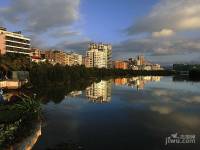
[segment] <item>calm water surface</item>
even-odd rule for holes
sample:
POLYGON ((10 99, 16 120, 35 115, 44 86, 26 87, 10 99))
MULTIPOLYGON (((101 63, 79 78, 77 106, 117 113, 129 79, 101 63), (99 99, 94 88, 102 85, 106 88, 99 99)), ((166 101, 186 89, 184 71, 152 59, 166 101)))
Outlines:
POLYGON ((49 148, 54 149, 60 145, 68 143, 79 145, 79 149, 92 150, 131 150, 135 149, 156 150, 168 149, 171 150, 177 149, 184 150, 191 150, 200 149, 200 141, 199 137, 200 133, 200 83, 195 83, 183 81, 173 81, 173 77, 136 77, 128 79, 119 79, 104 81, 93 84, 84 91, 75 91, 66 96, 60 103, 56 104, 53 101, 43 105, 44 117, 41 130, 41 135, 38 140, 33 149, 36 150, 44 150, 49 148), (166 138, 175 133, 179 135, 196 135, 195 140, 196 144, 171 144, 165 145, 166 138))

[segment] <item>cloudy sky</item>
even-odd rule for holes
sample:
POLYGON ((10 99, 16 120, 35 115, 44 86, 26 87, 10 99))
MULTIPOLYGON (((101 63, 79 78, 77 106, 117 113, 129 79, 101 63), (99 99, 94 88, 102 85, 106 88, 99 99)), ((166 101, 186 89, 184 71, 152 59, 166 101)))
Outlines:
POLYGON ((23 31, 25 35, 31 37, 33 46, 44 48, 53 48, 62 49, 66 51, 72 50, 84 54, 87 48, 87 43, 91 41, 111 43, 113 46, 113 59, 134 57, 138 54, 143 54, 151 61, 166 64, 185 62, 192 62, 190 63, 200 62, 200 0, 116 0, 33 0, 7 0, 0 2, 0 26, 4 26, 8 28, 8 30, 15 31, 19 30, 23 31))

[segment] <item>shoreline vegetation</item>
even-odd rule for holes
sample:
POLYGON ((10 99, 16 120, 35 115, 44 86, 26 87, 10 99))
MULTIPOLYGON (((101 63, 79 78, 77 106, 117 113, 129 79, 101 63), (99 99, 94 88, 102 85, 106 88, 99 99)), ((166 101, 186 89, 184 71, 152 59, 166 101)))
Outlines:
POLYGON ((16 143, 21 141, 23 137, 25 137, 31 134, 31 127, 35 121, 40 119, 41 107, 40 101, 37 100, 32 98, 25 95, 21 95, 23 96, 15 97, 16 101, 12 104, 11 103, 7 104, 0 104, 0 109, 1 113, 0 118, 0 149, 5 149, 10 147, 10 145, 14 145, 16 143))

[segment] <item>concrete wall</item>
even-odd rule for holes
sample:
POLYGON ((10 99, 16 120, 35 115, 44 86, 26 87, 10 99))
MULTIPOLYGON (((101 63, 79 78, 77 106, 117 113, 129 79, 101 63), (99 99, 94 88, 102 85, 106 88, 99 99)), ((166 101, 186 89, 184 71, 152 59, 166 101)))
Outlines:
POLYGON ((17 89, 21 87, 22 83, 23 82, 17 81, 11 81, 7 80, 9 81, 0 81, 0 88, 5 89, 17 89))

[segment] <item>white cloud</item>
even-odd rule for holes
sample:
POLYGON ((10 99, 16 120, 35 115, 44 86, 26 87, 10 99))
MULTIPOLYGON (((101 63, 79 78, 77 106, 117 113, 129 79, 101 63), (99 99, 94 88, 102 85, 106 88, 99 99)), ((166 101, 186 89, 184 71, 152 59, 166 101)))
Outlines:
POLYGON ((175 32, 192 30, 196 29, 200 29, 200 0, 162 0, 156 5, 155 5, 148 15, 141 19, 140 19, 134 24, 127 29, 128 34, 132 35, 136 34, 145 33, 152 33, 161 31, 164 29, 169 29, 175 32))
POLYGON ((153 111, 157 112, 161 114, 165 114, 163 115, 169 114, 173 112, 173 109, 171 107, 167 106, 152 106, 149 108, 153 111))
POLYGON ((122 53, 118 52, 119 57, 124 52, 134 53, 134 52, 147 54, 148 55, 155 56, 153 57, 163 61, 166 56, 166 61, 175 62, 199 62, 200 50, 200 38, 199 34, 200 24, 200 0, 160 0, 150 11, 146 16, 142 17, 134 22, 130 27, 126 29, 126 32, 131 38, 117 45, 116 44, 116 49, 122 53), (139 39, 136 37, 140 37, 139 39))
POLYGON ((33 46, 40 47, 44 48, 48 46, 51 47, 62 40, 63 38, 79 36, 80 32, 71 28, 75 23, 79 21, 80 17, 79 8, 80 0, 11 0, 10 4, 6 7, 0 7, 0 15, 1 13, 0 22, 5 23, 3 24, 8 24, 25 32, 25 34, 31 37, 33 46))
POLYGON ((8 7, 4 8, 0 8, 0 12, 3 20, 6 22, 23 26, 27 31, 34 32, 44 32, 52 29, 53 28, 66 27, 70 25, 79 19, 79 8, 80 0, 12 0, 10 5, 8 7))
POLYGON ((199 29, 200 27, 200 17, 190 17, 192 18, 187 18, 183 19, 179 22, 177 26, 181 29, 199 29))
POLYGON ((169 29, 162 29, 161 31, 157 32, 153 32, 152 35, 154 37, 167 37, 171 36, 175 34, 173 30, 169 29))

